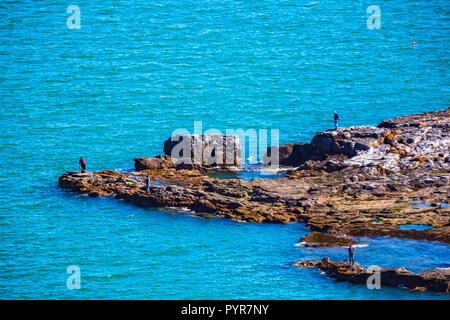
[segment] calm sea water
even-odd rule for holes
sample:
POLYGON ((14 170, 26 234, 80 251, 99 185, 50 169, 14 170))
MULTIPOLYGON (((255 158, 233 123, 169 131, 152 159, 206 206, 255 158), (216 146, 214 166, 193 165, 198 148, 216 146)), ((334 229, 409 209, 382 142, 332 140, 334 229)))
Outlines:
MULTIPOLYGON (((57 177, 66 171, 76 169, 80 154, 86 158, 89 170, 132 168, 134 156, 162 154, 162 143, 177 127, 192 130, 194 120, 203 120, 203 128, 231 129, 272 128, 280 130, 280 143, 308 141, 314 133, 332 127, 332 111, 338 110, 342 125, 374 125, 387 118, 449 107, 449 10, 447 1, 385 1, 381 2, 381 30, 368 30, 366 25, 368 1, 269 1, 261 0, 75 1, 81 9, 81 30, 69 30, 66 25, 68 1, 4 1, 0 3, 0 225, 0 299, 69 299, 206 299, 235 298, 266 299, 449 299, 440 294, 411 294, 402 289, 392 288, 371 291, 365 287, 331 280, 316 270, 290 267, 290 263, 303 259, 329 257, 336 259, 347 258, 344 249, 309 249, 296 246, 300 237, 308 232, 302 225, 257 225, 214 219, 205 220, 162 210, 144 210, 110 198, 93 199, 64 191, 57 187, 57 177), (77 264, 81 269, 81 291, 66 288, 66 267, 77 264)), ((450 266, 450 249, 446 244, 408 240, 362 238, 361 242, 368 245, 357 250, 357 260, 365 265, 404 266, 414 271, 450 266)))

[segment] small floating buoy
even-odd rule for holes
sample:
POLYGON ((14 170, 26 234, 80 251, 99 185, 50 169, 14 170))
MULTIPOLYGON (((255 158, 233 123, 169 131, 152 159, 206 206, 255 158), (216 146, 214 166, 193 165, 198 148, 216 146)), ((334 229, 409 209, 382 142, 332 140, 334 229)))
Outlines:
POLYGON ((412 42, 412 46, 415 46, 415 42, 412 42))

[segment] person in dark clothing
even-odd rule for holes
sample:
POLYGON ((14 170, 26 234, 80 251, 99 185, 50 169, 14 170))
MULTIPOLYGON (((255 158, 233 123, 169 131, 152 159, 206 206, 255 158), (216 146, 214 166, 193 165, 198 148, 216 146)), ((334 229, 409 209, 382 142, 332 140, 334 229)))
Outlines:
POLYGON ((352 246, 352 245, 351 243, 348 249, 350 264, 354 265, 352 264, 354 264, 354 260, 355 250, 352 246))
POLYGON ((86 163, 84 159, 82 158, 84 157, 80 157, 79 164, 81 168, 81 171, 84 173, 86 169, 86 163))
MULTIPOLYGON (((150 181, 150 176, 148 176, 144 179, 142 179, 135 177, 131 176, 131 178, 135 180, 140 182, 144 182, 145 184, 145 189, 148 194, 150 191, 150 185, 151 179, 150 181)), ((131 181, 128 182, 131 183, 131 181)))
POLYGON ((148 175, 145 180, 146 190, 147 193, 151 192, 150 191, 150 178, 148 175))
POLYGON ((335 129, 339 128, 338 127, 338 122, 340 119, 336 111, 334 111, 334 117, 335 129))

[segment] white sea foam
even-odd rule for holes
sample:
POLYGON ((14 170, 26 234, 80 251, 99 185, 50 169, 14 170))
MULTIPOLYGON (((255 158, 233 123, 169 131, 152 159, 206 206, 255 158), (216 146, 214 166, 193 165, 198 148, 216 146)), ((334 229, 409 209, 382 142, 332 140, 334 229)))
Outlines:
POLYGON ((301 243, 297 243, 296 242, 295 247, 300 247, 305 246, 307 242, 299 242, 301 243))

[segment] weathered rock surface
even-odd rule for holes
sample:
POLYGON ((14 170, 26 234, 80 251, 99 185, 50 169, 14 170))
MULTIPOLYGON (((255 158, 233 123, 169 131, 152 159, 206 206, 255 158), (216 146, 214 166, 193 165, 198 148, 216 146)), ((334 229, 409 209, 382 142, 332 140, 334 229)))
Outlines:
MULTIPOLYGON (((349 236, 385 236, 446 242, 450 244, 450 189, 449 146, 448 139, 449 111, 445 110, 418 115, 406 116, 383 122, 379 127, 353 127, 317 134, 308 148, 299 143, 291 149, 299 148, 309 159, 301 164, 298 169, 289 171, 286 177, 273 179, 256 179, 249 181, 234 179, 221 180, 205 176, 196 168, 183 169, 179 166, 173 167, 173 159, 167 156, 134 159, 137 172, 100 171, 92 173, 68 172, 59 178, 60 187, 94 196, 113 196, 143 207, 188 207, 195 215, 223 217, 239 221, 281 223, 302 222, 313 231, 331 234, 345 234, 349 236), (402 149, 407 145, 412 147, 405 157, 392 158, 391 146, 402 149), (417 224, 434 226, 427 230, 399 229, 402 224, 417 224), (145 192, 144 183, 134 180, 134 178, 142 179, 148 175, 155 184, 150 186, 150 193, 145 192), (437 160, 415 160, 419 153, 427 157, 434 156, 437 160), (429 206, 413 207, 415 200, 420 200, 429 206), (370 158, 368 152, 375 157, 370 162, 364 161, 370 158), (391 130, 401 130, 394 134, 391 130), (425 133, 422 128, 429 128, 425 133)), ((176 147, 171 144, 165 148, 168 153, 176 147)), ((189 144, 196 139, 189 137, 189 144)))
POLYGON ((278 152, 279 161, 279 165, 288 166, 296 166, 310 159, 312 149, 311 144, 307 143, 296 143, 292 144, 287 144, 273 147, 269 147, 263 161, 266 165, 270 165, 270 156, 274 153, 278 152))
MULTIPOLYGON (((421 167, 431 170, 448 170, 450 166, 450 109, 415 115, 408 115, 384 121, 376 127, 362 126, 343 128, 316 133, 310 144, 296 144, 284 145, 271 148, 280 150, 280 164, 295 166, 306 164, 299 169, 323 168, 327 171, 334 171, 352 167, 357 168, 366 168, 368 172, 384 171, 390 173, 414 169, 421 167)), ((268 154, 273 151, 269 149, 268 154)))
POLYGON ((307 176, 300 179, 285 178, 271 179, 255 179, 251 181, 232 179, 223 180, 208 177, 195 170, 178 170, 172 168, 130 172, 102 171, 93 173, 67 172, 58 180, 61 187, 93 196, 107 195, 126 200, 142 207, 186 207, 195 211, 197 215, 207 214, 239 221, 284 223, 295 222, 304 222, 311 230, 335 234, 342 233, 352 236, 385 236, 438 241, 450 243, 450 209, 439 204, 448 201, 447 189, 450 174, 421 174, 411 178, 399 177, 394 181, 392 177, 374 176, 370 181, 347 182, 347 177, 338 172, 307 176), (401 224, 427 224, 435 227, 427 230, 398 229, 401 224), (150 193, 144 192, 144 183, 134 180, 133 176, 143 180, 148 174, 156 184, 150 186, 150 193), (418 199, 437 205, 414 208, 409 201, 418 199))
POLYGON ((164 143, 164 152, 166 156, 171 156, 179 169, 195 169, 213 167, 223 167, 240 166, 241 146, 237 135, 206 134, 202 135, 190 134, 192 135, 178 135, 167 139, 164 143))
MULTIPOLYGON (((421 292, 428 291, 450 293, 450 268, 437 268, 424 271, 420 273, 414 273, 403 268, 384 268, 380 267, 380 280, 382 286, 402 287, 421 292)), ((373 271, 369 271, 357 263, 351 265, 348 261, 334 262, 327 258, 325 258, 319 262, 315 261, 304 261, 292 264, 301 267, 316 267, 324 272, 329 276, 338 280, 361 284, 366 284, 369 277, 373 275, 373 271)))
POLYGON ((330 234, 318 232, 313 232, 305 236, 300 239, 301 243, 304 243, 304 246, 311 247, 329 247, 344 246, 348 246, 357 242, 351 238, 346 236, 330 234))

